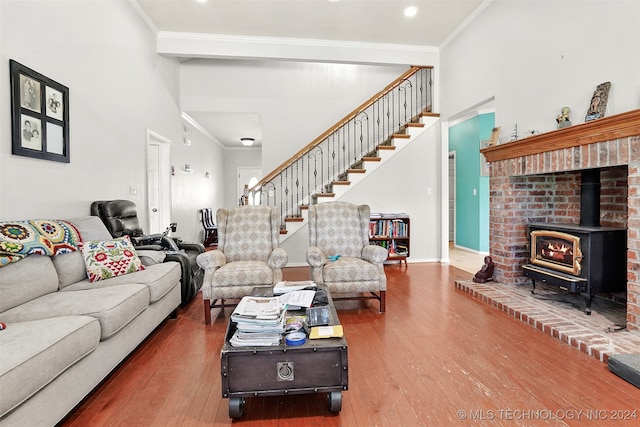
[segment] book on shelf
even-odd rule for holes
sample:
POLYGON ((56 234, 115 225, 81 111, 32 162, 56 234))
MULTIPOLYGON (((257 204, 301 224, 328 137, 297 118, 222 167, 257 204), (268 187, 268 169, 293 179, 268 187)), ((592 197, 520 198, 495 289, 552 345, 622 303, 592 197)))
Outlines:
POLYGON ((400 219, 390 219, 388 220, 382 220, 370 221, 369 226, 369 238, 380 237, 408 237, 408 224, 404 221, 400 219))

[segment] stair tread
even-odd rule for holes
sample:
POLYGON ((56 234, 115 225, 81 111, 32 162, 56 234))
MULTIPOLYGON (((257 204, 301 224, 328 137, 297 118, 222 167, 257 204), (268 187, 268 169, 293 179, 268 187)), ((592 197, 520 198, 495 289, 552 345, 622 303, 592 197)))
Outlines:
POLYGON ((416 123, 410 122, 406 124, 406 127, 423 127, 426 125, 423 123, 416 123))
POLYGON ((365 157, 364 156, 363 161, 372 161, 374 162, 381 161, 381 158, 379 157, 365 157))
POLYGON ((332 184, 333 185, 350 185, 351 183, 350 181, 346 181, 341 180, 337 181, 333 181, 332 184))
POLYGON ((366 171, 366 169, 357 169, 353 168, 355 169, 348 169, 347 172, 350 173, 365 173, 366 171))
POLYGON ((285 222, 300 222, 304 221, 304 218, 302 217, 287 216, 286 218, 285 216, 285 222))
POLYGON ((335 195, 335 193, 318 193, 313 196, 317 197, 334 197, 335 195))
POLYGON ((409 134, 393 134, 393 137, 391 138, 395 138, 406 139, 411 138, 411 135, 409 134))
POLYGON ((396 146, 392 145, 380 145, 376 147, 379 150, 395 150, 396 148, 396 146))

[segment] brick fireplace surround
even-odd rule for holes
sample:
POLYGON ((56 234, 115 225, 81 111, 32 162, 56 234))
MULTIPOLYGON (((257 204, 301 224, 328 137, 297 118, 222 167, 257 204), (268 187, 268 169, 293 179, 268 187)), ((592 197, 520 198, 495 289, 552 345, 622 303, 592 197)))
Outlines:
POLYGON ((580 170, 601 168, 601 225, 628 228, 626 315, 627 331, 640 332, 640 109, 629 112, 608 117, 480 150, 490 164, 490 254, 495 264, 494 281, 506 284, 528 283, 521 267, 529 261, 529 242, 526 225, 533 222, 580 223, 580 170))

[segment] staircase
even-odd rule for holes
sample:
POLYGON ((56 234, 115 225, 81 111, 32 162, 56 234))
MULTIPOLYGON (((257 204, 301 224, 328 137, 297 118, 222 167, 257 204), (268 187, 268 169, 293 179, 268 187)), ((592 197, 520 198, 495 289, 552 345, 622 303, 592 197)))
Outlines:
MULTIPOLYGON (((361 159, 354 167, 349 169, 336 180, 331 182, 327 187, 327 192, 312 194, 312 204, 338 200, 363 181, 386 162, 414 141, 429 128, 439 121, 439 114, 425 112, 421 114, 417 122, 406 123, 404 131, 394 134, 388 143, 379 145, 374 153, 361 159)), ((281 228, 281 242, 304 226, 308 219, 308 204, 300 205, 300 215, 284 217, 285 228, 281 228)))
POLYGON ((278 207, 281 215, 281 241, 303 226, 307 219, 308 205, 339 199, 388 160, 409 144, 428 127, 438 121, 439 115, 432 112, 433 87, 432 76, 432 67, 413 67, 329 129, 265 177, 245 194, 244 201, 253 200, 257 204, 278 207))

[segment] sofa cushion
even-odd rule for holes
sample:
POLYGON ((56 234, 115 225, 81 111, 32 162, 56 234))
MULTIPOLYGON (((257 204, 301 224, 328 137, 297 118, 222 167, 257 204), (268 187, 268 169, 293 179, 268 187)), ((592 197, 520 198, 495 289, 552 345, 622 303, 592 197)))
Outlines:
POLYGON ((51 258, 52 261, 57 273, 58 277, 59 288, 62 289, 71 284, 84 280, 88 278, 85 264, 83 256, 80 251, 59 255, 51 258))
POLYGON ((0 359, 0 390, 11 391, 2 394, 0 401, 0 417, 27 399, 49 383, 69 367, 95 349, 98 345, 100 337, 100 327, 97 319, 87 316, 70 316, 15 323, 9 323, 7 329, 0 332, 0 348, 12 350, 2 352, 0 359))
POLYGON ((145 270, 128 235, 123 237, 105 241, 85 241, 80 243, 80 247, 83 255, 88 275, 90 282, 102 280, 143 270, 145 270))
POLYGON ((149 290, 150 304, 159 300, 175 286, 179 283, 181 276, 181 270, 180 265, 176 262, 167 262, 160 264, 148 266, 145 270, 92 283, 87 278, 64 288, 63 291, 72 291, 90 289, 95 289, 101 287, 105 287, 130 283, 144 284, 149 290))
POLYGON ((101 339, 107 339, 126 325, 147 307, 149 303, 149 294, 148 287, 140 284, 127 284, 107 287, 69 292, 63 291, 50 293, 13 308, 0 314, 0 321, 7 323, 20 322, 57 317, 77 315, 85 315, 97 318, 100 322, 101 332, 101 339))
POLYGON ((83 241, 96 240, 108 240, 113 238, 100 218, 96 216, 88 216, 76 218, 66 220, 74 225, 79 232, 83 241))
MULTIPOLYGON (((69 285, 83 280, 88 277, 85 263, 81 251, 70 253, 52 257, 53 263, 58 275, 59 287, 61 289, 69 285)), ((75 226, 82 239, 86 241, 95 240, 104 241, 112 238, 102 221, 97 216, 89 216, 71 219, 65 221, 75 226)))
POLYGON ((58 278, 54 267, 51 258, 47 256, 31 255, 19 261, 0 268, 0 312, 11 309, 36 298, 40 297, 49 293, 56 292, 58 288, 58 278))

